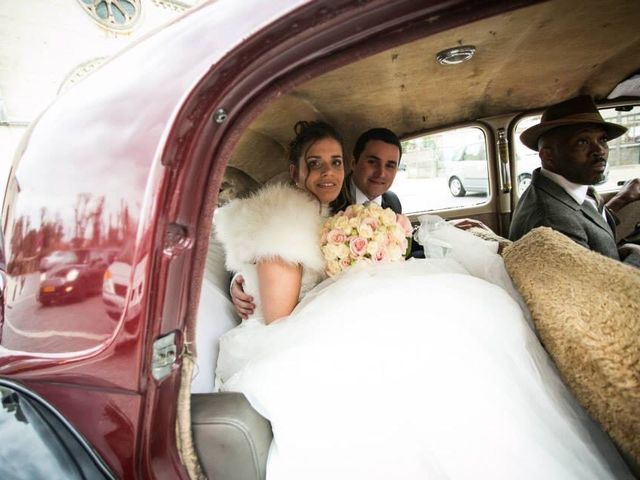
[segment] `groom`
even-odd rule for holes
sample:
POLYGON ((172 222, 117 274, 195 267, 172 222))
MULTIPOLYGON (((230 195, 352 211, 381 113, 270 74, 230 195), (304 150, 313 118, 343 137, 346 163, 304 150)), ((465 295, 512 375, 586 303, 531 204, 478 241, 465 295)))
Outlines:
POLYGON ((360 135, 354 147, 351 171, 346 180, 348 184, 352 200, 357 204, 372 202, 379 204, 384 208, 390 208, 396 213, 402 213, 402 207, 398 196, 389 190, 395 178, 400 162, 402 151, 400 140, 391 130, 384 128, 373 128, 360 135))
MULTIPOLYGON (((402 205, 397 195, 389 190, 396 176, 402 155, 402 148, 400 140, 394 132, 385 128, 373 128, 360 135, 354 147, 351 172, 344 181, 348 182, 351 199, 355 204, 363 204, 369 202, 374 202, 385 208, 390 208, 396 213, 402 213, 402 205)), ((486 225, 476 220, 465 218, 450 222, 455 226, 463 230, 478 227, 490 230, 486 225)), ((419 245, 414 245, 412 256, 423 257, 422 249, 419 245)))

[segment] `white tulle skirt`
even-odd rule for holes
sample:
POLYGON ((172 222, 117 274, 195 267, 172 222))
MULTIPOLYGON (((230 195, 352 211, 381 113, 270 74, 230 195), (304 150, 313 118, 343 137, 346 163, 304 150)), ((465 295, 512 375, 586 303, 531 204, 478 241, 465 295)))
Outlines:
POLYGON ((501 284, 506 277, 493 274, 492 283, 469 274, 470 268, 451 258, 410 261, 347 272, 334 280, 327 280, 307 295, 291 316, 267 326, 256 322, 243 325, 223 337, 217 375, 223 381, 221 389, 243 392, 256 410, 271 421, 274 435, 268 466, 269 480, 330 479, 611 479, 632 478, 608 437, 583 411, 563 384, 531 327, 512 287, 501 284))

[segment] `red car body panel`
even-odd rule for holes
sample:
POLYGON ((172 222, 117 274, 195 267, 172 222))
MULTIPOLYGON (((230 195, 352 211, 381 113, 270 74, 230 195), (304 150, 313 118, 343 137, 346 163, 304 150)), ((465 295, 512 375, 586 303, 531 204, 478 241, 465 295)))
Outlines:
POLYGON ((59 98, 34 124, 24 143, 4 200, 3 217, 7 262, 4 321, 0 349, 0 376, 18 381, 47 399, 77 428, 120 478, 187 478, 176 451, 175 430, 179 361, 173 366, 171 374, 158 382, 150 375, 153 340, 170 332, 178 332, 178 348, 182 347, 181 331, 197 295, 190 291, 191 278, 203 272, 193 268, 192 246, 197 232, 208 232, 212 211, 206 197, 219 184, 227 158, 242 130, 267 102, 289 86, 361 56, 447 28, 533 2, 395 1, 243 1, 206 3, 122 53, 59 98), (33 306, 28 288, 35 280, 32 264, 57 243, 134 245, 132 266, 146 264, 140 305, 136 308, 126 305, 121 320, 114 322, 103 312, 99 315, 99 297, 46 309, 33 306), (178 225, 185 237, 166 235, 171 224, 178 225), (228 118, 220 124, 214 119, 217 110, 224 109, 228 118))

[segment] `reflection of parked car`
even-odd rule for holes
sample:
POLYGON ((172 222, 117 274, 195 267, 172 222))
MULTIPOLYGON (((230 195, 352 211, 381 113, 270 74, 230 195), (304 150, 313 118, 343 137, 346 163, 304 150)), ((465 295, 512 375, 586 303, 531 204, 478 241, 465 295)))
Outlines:
POLYGON ((72 264, 78 262, 78 258, 75 252, 70 250, 63 251, 57 250, 59 251, 54 251, 41 259, 39 269, 42 273, 57 266, 72 264))
MULTIPOLYGON (((448 171, 448 182, 450 193, 456 197, 462 197, 469 193, 488 193, 488 166, 485 148, 478 149, 476 144, 466 146, 457 161, 452 161, 448 171)), ((516 177, 514 182, 518 195, 521 195, 531 182, 531 173, 536 167, 540 166, 539 158, 536 152, 528 152, 523 156, 518 158, 516 165, 517 171, 516 177)))
POLYGON ((61 252, 57 252, 43 259, 41 266, 40 284, 37 298, 42 305, 46 306, 56 301, 73 300, 80 300, 90 295, 99 293, 102 288, 102 278, 109 261, 113 254, 102 250, 79 249, 61 252), (50 268, 42 268, 50 265, 50 268))
MULTIPOLYGON (((118 319, 124 310, 131 274, 131 264, 123 258, 117 258, 105 271, 103 276, 102 293, 102 298, 108 315, 114 319, 118 319)), ((144 273, 146 265, 146 259, 139 263, 135 270, 129 304, 129 311, 135 308, 139 308, 139 304, 142 296, 144 273)))

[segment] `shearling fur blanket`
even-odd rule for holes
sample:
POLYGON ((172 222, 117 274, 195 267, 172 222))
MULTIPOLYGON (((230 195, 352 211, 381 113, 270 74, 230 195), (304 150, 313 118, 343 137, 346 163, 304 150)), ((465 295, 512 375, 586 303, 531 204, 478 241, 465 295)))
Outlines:
POLYGON ((535 229, 505 249, 503 255, 507 269, 530 310, 539 335, 544 345, 553 358, 565 381, 573 391, 579 401, 613 438, 627 456, 640 463, 640 271, 584 248, 563 235, 548 228, 543 227, 535 229))

